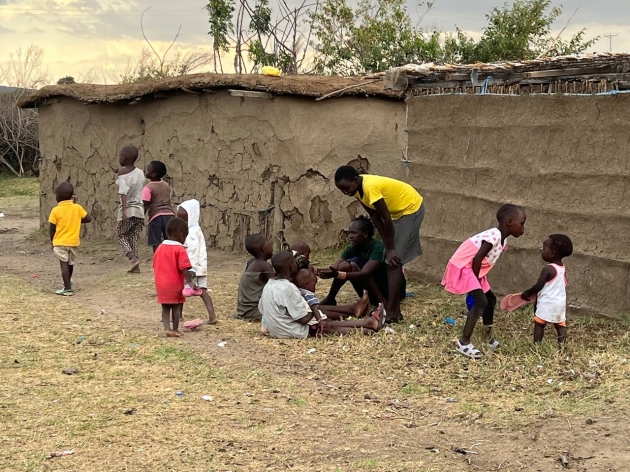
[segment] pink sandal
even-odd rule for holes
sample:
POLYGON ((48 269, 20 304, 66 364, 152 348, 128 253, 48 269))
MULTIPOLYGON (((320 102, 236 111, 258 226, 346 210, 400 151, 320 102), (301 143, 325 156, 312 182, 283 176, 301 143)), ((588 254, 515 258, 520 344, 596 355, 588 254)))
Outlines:
POLYGON ((185 328, 193 331, 200 327, 205 323, 202 319, 194 319, 196 320, 191 320, 184 322, 184 326, 185 328))
POLYGON ((203 290, 199 289, 193 289, 190 287, 185 287, 182 292, 183 297, 201 296, 203 290))

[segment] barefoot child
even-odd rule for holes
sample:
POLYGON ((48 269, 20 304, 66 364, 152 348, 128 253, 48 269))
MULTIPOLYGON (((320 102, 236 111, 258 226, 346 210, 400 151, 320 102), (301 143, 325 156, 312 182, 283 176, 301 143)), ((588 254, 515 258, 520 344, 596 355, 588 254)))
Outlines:
POLYGON ((500 344, 492 338, 492 328, 496 297, 491 290, 487 277, 488 273, 496 263, 501 254, 507 249, 505 242, 508 236, 517 238, 523 235, 526 216, 523 210, 516 205, 506 204, 501 207, 497 213, 498 227, 489 229, 470 238, 463 242, 449 261, 442 282, 447 291, 454 294, 470 294, 474 301, 474 305, 467 315, 467 319, 462 336, 457 342, 456 351, 468 357, 476 359, 482 357, 482 353, 471 344, 471 338, 475 325, 481 315, 487 331, 487 344, 490 349, 496 349, 500 344))
POLYGON ((131 262, 129 273, 139 273, 140 260, 138 254, 137 244, 144 222, 144 212, 142 200, 142 191, 145 178, 143 170, 134 167, 138 157, 138 149, 133 146, 125 146, 119 153, 119 162, 121 166, 116 175, 116 184, 119 188, 120 204, 118 211, 116 234, 119 243, 124 254, 131 262))
POLYGON ((267 237, 262 234, 254 234, 247 237, 245 245, 247 252, 254 257, 248 261, 239 283, 237 303, 237 311, 235 318, 248 321, 256 321, 261 320, 262 316, 259 310, 258 306, 264 287, 269 279, 275 275, 273 268, 268 261, 271 257, 273 253, 271 245, 267 237))
MULTIPOLYGON (((195 199, 191 199, 180 204, 177 209, 177 216, 188 223, 188 235, 185 241, 186 250, 192 266, 191 272, 194 273, 193 279, 197 287, 200 292, 200 296, 206 307, 208 314, 208 324, 216 324, 218 319, 215 313, 212 300, 208 292, 207 263, 207 251, 205 238, 199 224, 200 212, 200 203, 195 199)), ((186 285, 186 289, 190 289, 190 286, 186 285)))
POLYGON ((361 318, 366 316, 368 312, 370 303, 367 291, 364 291, 362 298, 353 304, 342 306, 332 306, 320 305, 320 301, 315 293, 317 281, 317 276, 311 269, 299 269, 294 279, 294 283, 299 289, 314 316, 313 320, 308 324, 315 324, 323 319, 338 320, 344 319, 350 317, 361 318))
POLYGON ((154 253, 163 240, 167 238, 166 231, 166 227, 171 218, 175 216, 171 202, 171 189, 168 183, 162 180, 167 172, 165 164, 159 161, 151 161, 146 168, 145 177, 151 181, 142 189, 142 199, 144 206, 145 213, 147 213, 149 219, 147 227, 148 245, 152 247, 154 253))
POLYGON ((320 334, 350 334, 358 330, 367 333, 381 330, 385 318, 382 314, 381 304, 370 317, 357 321, 326 321, 313 325, 308 324, 315 316, 297 287, 289 280, 297 275, 298 265, 291 251, 281 251, 273 256, 271 261, 277 276, 269 280, 265 286, 259 303, 259 307, 270 335, 276 338, 301 338, 314 337, 320 334))
POLYGON ((72 284, 73 269, 76 256, 76 251, 80 244, 80 236, 81 224, 91 222, 91 218, 80 204, 73 203, 74 189, 70 182, 62 182, 55 189, 56 200, 58 204, 51 212, 49 218, 50 225, 49 230, 52 247, 54 253, 60 261, 61 271, 64 287, 56 291, 56 295, 69 296, 74 295, 72 284))
POLYGON ((183 311, 183 306, 185 299, 183 293, 185 281, 192 289, 197 289, 193 279, 192 267, 185 248, 183 245, 188 235, 188 224, 180 218, 172 218, 167 225, 167 232, 168 238, 158 248, 154 256, 153 263, 155 278, 155 284, 158 300, 162 307, 162 321, 167 337, 179 337, 183 336, 178 330, 183 311), (172 315, 172 330, 170 323, 172 315))
POLYGON ((568 236, 561 234, 553 234, 543 243, 542 254, 542 259, 548 263, 543 269, 539 278, 535 285, 521 294, 522 300, 529 300, 533 295, 537 295, 536 300, 534 322, 534 343, 542 342, 546 323, 552 323, 556 330, 559 344, 566 342, 566 273, 562 258, 569 257, 573 251, 572 242, 568 236))

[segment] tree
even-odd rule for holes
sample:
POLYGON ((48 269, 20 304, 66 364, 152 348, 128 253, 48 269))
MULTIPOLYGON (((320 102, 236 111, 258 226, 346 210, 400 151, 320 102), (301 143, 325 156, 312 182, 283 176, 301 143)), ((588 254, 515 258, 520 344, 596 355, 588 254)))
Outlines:
MULTIPOLYGON (((344 75, 353 75, 378 72, 409 63, 418 63, 438 60, 441 56, 441 49, 438 32, 426 36, 422 30, 413 26, 406 8, 405 0, 360 0, 357 8, 353 10, 345 0, 324 0, 319 10, 311 13, 310 18, 316 40, 312 42, 315 52, 315 67, 317 72, 344 75)), ((420 5, 426 7, 427 11, 432 7, 432 3, 421 2, 420 5)))
POLYGON ((36 46, 29 46, 26 50, 18 49, 10 55, 9 62, 4 66, 0 67, 0 81, 5 83, 15 90, 0 94, 0 169, 4 168, 19 177, 24 175, 30 171, 37 172, 38 164, 40 155, 39 151, 37 117, 37 113, 34 109, 22 110, 17 105, 18 101, 25 95, 38 88, 49 83, 49 77, 47 72, 43 67, 43 50, 36 46))
POLYGON ((208 34, 212 36, 215 61, 215 72, 223 72, 222 55, 234 51, 233 63, 235 72, 240 73, 254 72, 265 66, 275 66, 284 73, 294 74, 308 72, 308 55, 311 27, 306 21, 311 10, 316 4, 302 0, 301 5, 291 8, 285 0, 276 0, 276 15, 268 0, 239 0, 238 7, 235 6, 235 0, 210 0, 206 7, 209 17, 210 29, 208 34))
POLYGON ((464 63, 487 62, 494 62, 502 60, 523 60, 534 59, 540 56, 554 56, 585 52, 598 38, 584 41, 585 29, 583 29, 566 41, 551 35, 551 28, 562 12, 562 7, 551 7, 551 0, 516 0, 510 7, 506 2, 501 9, 496 7, 486 16, 488 24, 483 30, 483 34, 480 40, 476 42, 458 29, 455 35, 448 36, 445 42, 446 55, 451 60, 464 63))
POLYGON ((57 82, 57 85, 64 85, 75 84, 76 82, 74 78, 75 77, 69 76, 68 76, 60 78, 57 82))

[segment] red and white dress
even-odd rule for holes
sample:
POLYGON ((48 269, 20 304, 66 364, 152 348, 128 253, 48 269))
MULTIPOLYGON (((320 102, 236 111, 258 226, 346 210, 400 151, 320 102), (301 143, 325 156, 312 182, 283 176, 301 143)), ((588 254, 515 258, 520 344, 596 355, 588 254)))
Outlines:
POLYGON ((565 325, 566 321, 566 287, 567 283, 565 266, 561 266, 556 264, 548 264, 556 270, 556 276, 551 280, 547 282, 537 296, 535 312, 535 320, 542 324, 551 323, 556 324, 565 325))
POLYGON ((507 245, 503 245, 501 231, 497 228, 492 228, 471 237, 462 243, 449 261, 442 280, 442 284, 448 292, 459 295, 469 293, 475 290, 481 289, 485 293, 491 289, 487 279, 487 274, 493 267, 502 253, 507 249, 507 245), (478 279, 472 270, 473 260, 484 242, 492 243, 492 249, 482 261, 478 279))
POLYGON ((159 304, 181 304, 185 302, 185 298, 182 294, 185 280, 183 271, 191 268, 192 266, 185 247, 181 243, 171 240, 165 240, 158 248, 154 255, 153 263, 155 284, 159 304))

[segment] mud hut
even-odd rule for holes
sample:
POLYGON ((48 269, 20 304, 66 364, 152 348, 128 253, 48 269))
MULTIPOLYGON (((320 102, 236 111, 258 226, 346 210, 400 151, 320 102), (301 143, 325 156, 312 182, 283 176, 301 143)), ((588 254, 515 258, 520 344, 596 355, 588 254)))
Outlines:
POLYGON ((277 244, 282 240, 306 239, 319 248, 337 243, 358 205, 335 190, 331 177, 338 166, 352 162, 368 171, 407 180, 425 196, 428 210, 423 229, 425 255, 407 271, 428 283, 438 281, 451 253, 463 239, 494 224, 494 212, 504 201, 523 205, 528 215, 527 234, 509 243, 512 249, 495 270, 493 282, 497 292, 520 291, 533 283, 541 267, 540 246, 550 233, 562 232, 572 236, 576 253, 567 261, 571 306, 615 315, 629 311, 630 256, 626 231, 630 218, 623 201, 630 190, 628 151, 630 119, 630 56, 602 54, 510 63, 455 66, 411 65, 367 78, 297 76, 280 78, 205 74, 130 85, 100 86, 79 84, 45 87, 22 101, 22 107, 38 107, 40 114, 42 224, 54 203, 53 187, 70 176, 79 197, 96 221, 85 229, 87 238, 111 236, 115 225, 116 190, 113 181, 117 148, 132 143, 141 149, 140 167, 154 158, 166 162, 175 202, 195 196, 202 204, 202 222, 209 247, 240 251, 248 232, 265 231, 277 244))

